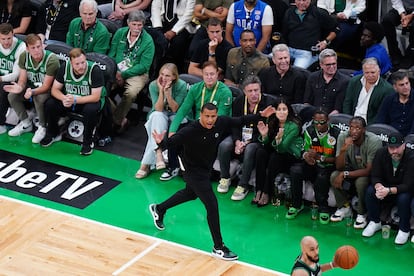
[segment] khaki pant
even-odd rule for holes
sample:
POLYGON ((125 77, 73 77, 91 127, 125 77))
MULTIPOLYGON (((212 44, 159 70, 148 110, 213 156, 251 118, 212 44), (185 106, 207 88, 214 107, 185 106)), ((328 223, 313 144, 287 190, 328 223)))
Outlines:
MULTIPOLYGON (((28 118, 28 116, 27 111, 25 107, 24 102, 27 101, 24 97, 24 90, 23 92, 19 94, 9 93, 8 96, 8 100, 10 104, 10 105, 15 111, 20 121, 22 121, 28 118)), ((44 102, 50 97, 50 93, 41 93, 43 94, 39 94, 32 97, 35 109, 37 114, 39 118, 39 122, 42 127, 46 126, 44 107, 44 102)))
MULTIPOLYGON (((359 177, 353 180, 353 182, 355 186, 356 192, 358 198, 358 202, 357 213, 360 214, 365 214, 366 212, 365 201, 365 193, 366 189, 369 184, 369 177, 359 177)), ((339 208, 343 207, 345 203, 349 202, 350 204, 351 197, 352 195, 347 191, 341 190, 343 189, 338 189, 333 187, 333 189, 338 209, 339 208)), ((340 172, 338 171, 334 171, 331 175, 330 179, 331 183, 332 184, 334 180, 340 172)))
POLYGON ((124 117, 125 118, 129 111, 133 102, 135 101, 137 96, 147 83, 149 78, 147 73, 142 75, 128 78, 125 82, 125 90, 122 97, 121 101, 116 107, 113 113, 113 119, 115 124, 120 125, 124 117))

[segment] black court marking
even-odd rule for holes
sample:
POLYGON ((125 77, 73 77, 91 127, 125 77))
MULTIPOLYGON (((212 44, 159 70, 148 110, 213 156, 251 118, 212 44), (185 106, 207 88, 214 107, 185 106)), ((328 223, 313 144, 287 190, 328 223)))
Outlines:
POLYGON ((122 182, 108 178, 43 161, 2 150, 0 150, 0 187, 56 202, 81 209, 85 208, 115 187, 122 182))

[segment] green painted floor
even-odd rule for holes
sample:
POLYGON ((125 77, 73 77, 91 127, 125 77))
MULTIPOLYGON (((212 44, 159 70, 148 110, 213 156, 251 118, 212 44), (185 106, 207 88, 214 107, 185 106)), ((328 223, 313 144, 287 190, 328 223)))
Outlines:
MULTIPOLYGON (((170 210, 165 217, 166 230, 161 232, 154 228, 148 209, 149 203, 162 201, 184 185, 180 178, 167 182, 158 181, 160 172, 153 173, 146 180, 136 180, 134 175, 139 165, 138 161, 117 156, 97 150, 89 157, 79 156, 80 146, 65 142, 58 142, 46 149, 31 143, 32 134, 25 134, 20 137, 8 137, 8 135, 0 135, 0 149, 122 181, 122 183, 88 207, 82 210, 0 188, 0 194, 13 198, 44 206, 105 223, 189 246, 209 252, 213 246, 208 229, 204 209, 200 201, 196 200, 170 210)), ((299 253, 299 241, 305 235, 314 235, 319 241, 321 262, 329 262, 337 248, 345 244, 353 245, 360 253, 360 263, 352 270, 335 269, 326 275, 366 275, 370 273, 374 275, 412 275, 413 271, 412 261, 414 256, 414 245, 409 243, 403 246, 395 246, 393 242, 396 234, 393 230, 390 240, 383 240, 379 233, 370 239, 361 238, 361 232, 348 227, 343 223, 322 225, 310 219, 310 212, 308 208, 296 219, 290 222, 284 218, 285 207, 268 206, 263 209, 250 205, 251 193, 245 201, 237 202, 230 200, 232 189, 227 195, 218 194, 222 231, 226 245, 239 255, 241 261, 283 272, 289 273, 294 260, 299 253)), ((213 183, 214 189, 218 183, 213 183)))

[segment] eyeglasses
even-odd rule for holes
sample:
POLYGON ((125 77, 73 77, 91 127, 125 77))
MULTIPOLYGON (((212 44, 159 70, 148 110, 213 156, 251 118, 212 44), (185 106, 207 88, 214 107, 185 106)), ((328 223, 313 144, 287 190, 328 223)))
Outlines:
POLYGON ((332 66, 336 66, 338 64, 336 63, 331 63, 327 64, 324 64, 324 66, 328 67, 332 66))
POLYGON ((317 120, 313 120, 313 124, 318 125, 316 124, 323 125, 327 124, 327 121, 326 120, 322 120, 318 121, 317 120))

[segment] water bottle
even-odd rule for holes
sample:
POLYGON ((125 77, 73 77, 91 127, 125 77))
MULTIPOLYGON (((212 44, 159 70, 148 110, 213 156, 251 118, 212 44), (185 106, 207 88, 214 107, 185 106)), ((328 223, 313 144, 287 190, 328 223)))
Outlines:
POLYGON ((286 175, 284 175, 284 181, 283 181, 286 186, 286 193, 285 197, 286 201, 285 200, 285 205, 287 208, 291 207, 292 202, 292 198, 291 183, 290 176, 286 175))
POLYGON ((109 144, 113 141, 112 140, 110 136, 106 136, 100 139, 99 140, 98 142, 99 146, 103 147, 104 146, 109 144))
POLYGON ((352 8, 351 11, 351 15, 349 17, 349 19, 348 19, 351 24, 356 24, 357 22, 357 14, 354 8, 352 8))

